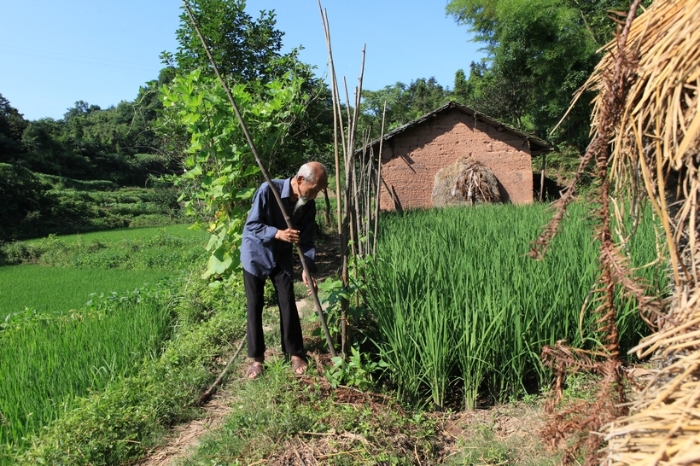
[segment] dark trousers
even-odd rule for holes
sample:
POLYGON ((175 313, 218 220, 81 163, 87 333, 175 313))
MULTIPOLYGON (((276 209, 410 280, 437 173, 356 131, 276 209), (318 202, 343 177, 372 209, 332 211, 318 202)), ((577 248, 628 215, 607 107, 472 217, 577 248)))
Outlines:
MULTIPOLYGON (((269 275, 276 290, 280 315, 280 326, 282 346, 282 351, 291 355, 303 355, 303 336, 294 294, 292 277, 277 267, 269 275)), ((244 283, 247 301, 247 335, 248 357, 257 358, 264 356, 265 346, 262 319, 262 314, 264 302, 264 286, 266 278, 259 278, 244 270, 244 283)))

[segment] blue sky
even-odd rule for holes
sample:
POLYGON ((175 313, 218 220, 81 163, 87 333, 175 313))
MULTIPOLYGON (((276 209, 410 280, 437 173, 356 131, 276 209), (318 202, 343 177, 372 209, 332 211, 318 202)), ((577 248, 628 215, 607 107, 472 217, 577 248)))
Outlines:
MULTIPOLYGON (((140 86, 157 77, 162 66, 158 55, 163 51, 175 51, 177 46, 175 35, 182 3, 176 0, 34 0, 8 1, 2 6, 3 26, 0 30, 0 93, 30 121, 44 117, 59 118, 79 99, 105 108, 136 97, 140 86)), ((322 2, 330 21, 336 72, 339 78, 345 77, 352 93, 359 77, 363 46, 366 45, 364 89, 376 90, 400 82, 408 83, 419 78, 435 77, 442 86, 453 87, 454 73, 460 68, 468 72, 469 64, 482 58, 481 45, 471 41, 467 27, 457 25, 454 19, 445 15, 446 0, 414 2, 403 0, 326 0, 322 2)), ((317 0, 247 0, 247 12, 256 19, 262 9, 276 11, 278 29, 284 32, 285 51, 302 45, 301 60, 317 67, 317 76, 327 77, 327 52, 317 0)))

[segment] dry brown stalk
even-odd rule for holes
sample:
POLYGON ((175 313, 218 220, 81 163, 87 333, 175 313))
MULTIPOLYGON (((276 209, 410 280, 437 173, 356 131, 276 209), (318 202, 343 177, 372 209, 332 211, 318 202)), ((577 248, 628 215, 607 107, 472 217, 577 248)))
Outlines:
MULTIPOLYGON (((618 465, 637 464, 697 464, 700 460, 700 329, 700 289, 698 285, 700 258, 698 251, 698 202, 700 154, 700 27, 700 0, 657 0, 629 29, 629 41, 637 51, 638 60, 612 141, 612 151, 609 163, 611 178, 620 194, 625 191, 636 197, 647 196, 664 229, 667 248, 660 251, 662 260, 671 262, 674 284, 674 293, 666 316, 654 309, 663 309, 659 302, 640 301, 640 309, 651 313, 646 316, 662 329, 644 340, 634 350, 639 358, 653 355, 658 371, 632 406, 631 415, 619 418, 608 426, 606 464, 618 465)), ((607 103, 604 96, 608 83, 606 77, 617 61, 614 43, 606 45, 607 53, 578 95, 589 89, 600 92, 594 102, 593 126, 598 130, 604 119, 607 103)), ((622 266, 611 268, 627 293, 634 293, 634 285, 623 279, 624 263, 613 257, 610 262, 622 266)))
POLYGON ((601 74, 601 82, 597 120, 593 126, 595 132, 571 186, 557 206, 557 211, 549 225, 535 242, 531 251, 532 257, 541 257, 558 228, 567 207, 573 198, 575 183, 591 161, 595 161, 596 175, 600 184, 598 197, 596 237, 600 244, 599 264, 601 272, 597 293, 599 304, 594 313, 598 315, 596 332, 601 335, 604 348, 603 355, 585 354, 579 350, 567 349, 562 343, 543 349, 542 358, 544 363, 553 369, 557 375, 556 396, 549 406, 550 418, 544 434, 556 442, 567 439, 572 442, 564 451, 563 463, 570 464, 574 462, 582 449, 586 449, 586 464, 597 464, 602 437, 596 433, 604 425, 626 413, 617 325, 616 326, 614 301, 616 289, 621 285, 630 294, 643 296, 639 286, 631 280, 628 262, 615 246, 611 226, 609 164, 608 145, 624 110, 624 105, 637 63, 636 49, 629 47, 627 41, 640 0, 635 0, 630 7, 624 26, 617 36, 614 61, 601 74), (577 405, 572 408, 555 409, 560 394, 562 380, 565 373, 582 369, 602 375, 595 400, 581 402, 584 406, 577 405))
MULTIPOLYGON (((562 447, 563 452, 562 463, 567 464, 575 463, 580 451, 597 452, 605 439, 597 433, 600 427, 612 421, 625 411, 625 407, 619 403, 620 394, 619 390, 620 386, 615 382, 620 379, 619 371, 620 366, 613 360, 600 361, 601 354, 567 347, 561 340, 555 346, 544 348, 542 356, 543 362, 553 368, 557 374, 555 395, 545 404, 545 409, 549 414, 549 418, 541 432, 541 436, 548 441, 550 448, 562 447), (577 372, 582 370, 594 373, 601 377, 595 398, 590 400, 581 400, 566 406, 559 406, 561 398, 561 384, 565 373, 577 372)), ((596 454, 589 454, 586 459, 586 465, 597 464, 596 454)))

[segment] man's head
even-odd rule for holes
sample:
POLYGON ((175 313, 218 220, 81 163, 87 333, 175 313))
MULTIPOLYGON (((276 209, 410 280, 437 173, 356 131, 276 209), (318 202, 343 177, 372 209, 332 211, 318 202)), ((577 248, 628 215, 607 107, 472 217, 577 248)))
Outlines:
POLYGON ((326 188, 328 183, 326 168, 320 162, 309 162, 301 166, 296 176, 292 178, 292 188, 298 199, 296 208, 297 208, 316 198, 319 192, 326 188))

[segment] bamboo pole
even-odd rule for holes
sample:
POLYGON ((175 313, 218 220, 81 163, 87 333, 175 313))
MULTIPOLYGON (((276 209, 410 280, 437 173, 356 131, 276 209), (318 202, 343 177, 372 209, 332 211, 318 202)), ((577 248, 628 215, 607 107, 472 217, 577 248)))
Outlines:
POLYGON ((323 190, 325 204, 325 208, 324 212, 325 216, 325 222, 327 226, 330 225, 331 221, 330 201, 327 188, 323 190))
MULTIPOLYGON (((279 193, 272 182, 271 178, 264 166, 236 103, 231 93, 230 89, 222 77, 200 30, 192 12, 186 0, 182 0, 184 5, 210 62, 210 63, 227 95, 241 127, 253 155, 278 204, 287 225, 291 230, 293 226, 279 193)), ((317 292, 314 286, 310 286, 311 292, 322 327, 324 331, 331 355, 335 357, 336 353, 326 322, 317 292)), ((313 279, 299 243, 295 243, 296 249, 300 259, 305 274, 309 279, 313 279)))
POLYGON ((350 111, 351 108, 347 83, 344 77, 344 85, 346 104, 346 110, 348 122, 348 135, 347 146, 345 150, 345 177, 346 181, 345 188, 345 203, 346 201, 344 216, 349 225, 350 249, 352 257, 356 257, 357 253, 357 234, 356 221, 354 217, 354 209, 353 180, 355 175, 354 164, 354 150, 353 152, 355 133, 353 130, 353 120, 350 111))
POLYGON ((377 178, 376 195, 375 218, 373 246, 373 256, 376 261, 378 230, 378 224, 381 196, 381 185, 380 183, 381 179, 382 157, 383 142, 385 125, 385 118, 387 102, 385 100, 383 108, 382 119, 382 123, 380 133, 380 138, 378 160, 377 178))
POLYGON ((354 234, 353 223, 349 221, 352 199, 350 192, 352 183, 351 180, 355 172, 349 169, 352 156, 350 148, 353 144, 352 140, 354 136, 351 131, 352 124, 352 120, 350 112, 350 103, 346 80, 343 77, 346 107, 346 116, 348 127, 348 138, 343 149, 344 151, 344 164, 345 184, 343 192, 344 198, 344 202, 343 221, 348 223, 346 227, 350 241, 349 245, 353 256, 355 255, 354 234))
POLYGON ((373 187, 372 178, 373 170, 372 157, 369 157, 367 165, 367 170, 365 204, 365 214, 366 218, 365 227, 365 237, 366 245, 365 250, 368 256, 371 252, 371 239, 370 235, 372 218, 373 211, 371 207, 372 193, 372 185, 373 187))
MULTIPOLYGON (((324 29, 329 56, 329 66, 331 74, 331 84, 333 101, 334 121, 334 136, 339 130, 340 136, 340 145, 342 149, 343 173, 346 179, 345 188, 341 189, 340 158, 338 151, 338 144, 337 135, 334 139, 336 171, 336 188, 338 233, 340 238, 340 248, 342 259, 341 279, 345 290, 349 287, 348 266, 348 253, 349 239, 352 235, 348 221, 349 197, 347 193, 348 181, 348 151, 346 143, 339 89, 334 65, 331 42, 330 27, 327 13, 322 7, 320 0, 318 0, 319 9, 324 29)), ((340 319, 341 329, 341 350, 345 355, 347 343, 347 320, 348 302, 347 298, 341 298, 341 315, 340 319)), ((349 105, 347 109, 348 131, 350 128, 349 105)))
POLYGON ((362 68, 358 81, 358 85, 355 89, 355 95, 351 134, 351 143, 348 149, 352 155, 350 159, 350 167, 354 174, 353 179, 354 217, 356 228, 356 232, 357 252, 361 258, 364 254, 362 246, 361 236, 362 230, 362 219, 358 210, 360 208, 358 182, 356 174, 356 164, 354 147, 355 141, 355 136, 360 107, 362 83, 364 71, 365 57, 365 47, 363 47, 362 56, 362 68))
POLYGON ((364 227, 364 219, 363 215, 364 207, 364 195, 363 190, 365 174, 364 171, 364 152, 359 161, 359 165, 357 160, 353 166, 355 171, 354 184, 355 208, 355 217, 357 222, 358 252, 360 257, 364 257, 364 247, 363 243, 364 227))
POLYGON ((336 203, 337 223, 338 233, 341 237, 341 249, 343 244, 342 237, 343 233, 342 222, 342 211, 340 175, 340 166, 338 146, 338 134, 340 125, 340 135, 343 146, 343 156, 345 159, 344 150, 344 135, 342 123, 342 114, 339 103, 337 84, 334 65, 331 42, 330 29, 327 13, 323 10, 320 0, 318 0, 318 4, 322 22, 327 47, 329 56, 329 67, 331 75, 331 84, 334 126, 334 152, 336 185, 336 203))

